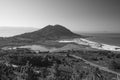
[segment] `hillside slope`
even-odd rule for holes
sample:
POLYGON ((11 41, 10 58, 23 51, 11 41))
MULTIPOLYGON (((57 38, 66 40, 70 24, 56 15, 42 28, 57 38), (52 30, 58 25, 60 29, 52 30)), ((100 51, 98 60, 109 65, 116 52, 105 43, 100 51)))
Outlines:
POLYGON ((24 38, 38 40, 54 40, 68 38, 72 38, 81 37, 83 36, 74 33, 68 29, 63 26, 59 25, 53 25, 55 26, 49 25, 39 30, 29 33, 27 33, 20 35, 14 36, 18 38, 19 37, 20 38, 24 38))

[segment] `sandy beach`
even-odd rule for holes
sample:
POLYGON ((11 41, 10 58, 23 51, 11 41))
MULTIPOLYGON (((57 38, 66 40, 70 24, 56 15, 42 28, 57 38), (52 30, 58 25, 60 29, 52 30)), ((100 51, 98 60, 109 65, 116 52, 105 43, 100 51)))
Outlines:
POLYGON ((61 40, 58 42, 62 43, 66 43, 73 42, 78 44, 87 45, 91 47, 92 48, 103 50, 116 51, 120 51, 120 47, 118 46, 111 45, 107 44, 99 43, 85 39, 81 38, 75 38, 77 39, 69 40, 61 40))

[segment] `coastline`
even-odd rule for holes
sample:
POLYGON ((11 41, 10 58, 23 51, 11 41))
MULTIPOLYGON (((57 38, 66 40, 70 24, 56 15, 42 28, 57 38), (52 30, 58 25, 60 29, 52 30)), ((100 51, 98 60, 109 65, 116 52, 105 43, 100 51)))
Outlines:
POLYGON ((69 40, 61 40, 58 42, 63 43, 67 43, 72 42, 83 45, 87 45, 91 47, 92 48, 103 50, 114 51, 119 51, 120 53, 120 47, 118 46, 111 45, 102 43, 100 43, 92 41, 82 38, 75 38, 77 39, 69 40))
MULTIPOLYGON (((120 46, 116 46, 102 43, 97 42, 82 38, 76 38, 72 39, 69 40, 67 39, 68 40, 64 39, 66 40, 60 40, 56 42, 63 43, 72 43, 70 42, 76 43, 80 45, 83 45, 91 47, 91 49, 107 50, 108 51, 116 51, 120 52, 120 46)), ((4 47, 1 49, 5 50, 9 50, 19 48, 28 48, 32 50, 39 51, 51 51, 49 52, 55 51, 60 49, 62 48, 54 48, 56 47, 49 48, 39 45, 24 45, 26 46, 12 47, 4 47)), ((76 48, 77 48, 77 46, 73 46, 76 48)), ((70 44, 68 47, 71 46, 70 44)))

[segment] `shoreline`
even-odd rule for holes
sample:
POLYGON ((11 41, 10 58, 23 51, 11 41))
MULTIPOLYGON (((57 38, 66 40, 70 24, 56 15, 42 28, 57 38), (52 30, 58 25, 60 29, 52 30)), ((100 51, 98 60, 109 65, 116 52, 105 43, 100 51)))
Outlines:
POLYGON ((87 45, 91 47, 92 48, 103 50, 114 51, 119 51, 120 53, 120 47, 118 46, 111 45, 102 43, 100 43, 92 41, 82 38, 75 38, 77 39, 69 40, 61 40, 58 42, 63 43, 67 43, 72 42, 83 45, 87 45))
MULTIPOLYGON (((111 45, 102 43, 100 43, 86 39, 82 38, 76 38, 72 39, 68 40, 69 39, 65 40, 66 39, 62 40, 60 40, 56 42, 63 43, 72 43, 70 42, 76 43, 80 45, 90 46, 90 48, 95 49, 103 50, 112 51, 116 51, 120 52, 120 47, 118 46, 111 45)), ((39 45, 27 45, 25 46, 11 47, 4 47, 1 49, 5 50, 9 50, 19 48, 28 48, 32 50, 34 50, 37 51, 35 50, 40 51, 51 51, 49 52, 54 51, 60 48, 54 48, 56 47, 49 48, 39 45)))

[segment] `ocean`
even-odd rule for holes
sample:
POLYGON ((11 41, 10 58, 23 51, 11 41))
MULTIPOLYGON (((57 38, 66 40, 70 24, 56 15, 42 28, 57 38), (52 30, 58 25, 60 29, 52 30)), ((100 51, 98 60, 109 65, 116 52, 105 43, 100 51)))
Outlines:
POLYGON ((103 43, 111 45, 120 46, 120 33, 81 33, 79 34, 89 36, 91 37, 87 38, 89 40, 101 43, 103 43))

